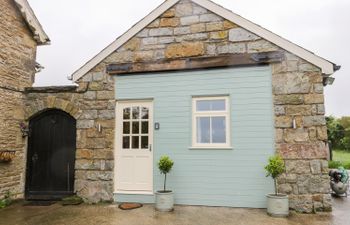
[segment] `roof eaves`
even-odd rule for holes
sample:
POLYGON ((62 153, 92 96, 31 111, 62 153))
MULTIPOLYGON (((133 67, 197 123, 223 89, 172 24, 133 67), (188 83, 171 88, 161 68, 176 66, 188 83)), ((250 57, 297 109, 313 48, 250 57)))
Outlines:
POLYGON ((46 45, 50 44, 50 40, 48 36, 43 29, 41 25, 34 12, 30 6, 27 0, 14 0, 15 3, 20 12, 27 24, 33 34, 33 38, 34 38, 38 45, 46 45))

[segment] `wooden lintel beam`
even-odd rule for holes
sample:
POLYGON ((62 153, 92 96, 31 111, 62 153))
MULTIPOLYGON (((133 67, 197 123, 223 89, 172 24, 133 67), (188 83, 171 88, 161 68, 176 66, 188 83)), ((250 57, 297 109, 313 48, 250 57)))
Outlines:
POLYGON ((266 64, 282 61, 284 56, 283 52, 277 51, 272 52, 254 53, 233 54, 210 57, 196 57, 181 59, 165 60, 161 60, 149 62, 128 63, 118 64, 111 64, 107 66, 107 72, 112 75, 123 74, 149 72, 173 71, 180 70, 200 69, 213 68, 225 67, 242 66, 248 66, 266 64))

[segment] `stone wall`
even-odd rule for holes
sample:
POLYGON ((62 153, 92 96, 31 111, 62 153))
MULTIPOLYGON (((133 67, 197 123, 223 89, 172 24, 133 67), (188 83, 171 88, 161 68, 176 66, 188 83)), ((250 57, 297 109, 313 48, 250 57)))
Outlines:
POLYGON ((322 75, 319 69, 292 55, 286 53, 286 61, 272 66, 273 74, 273 85, 276 137, 276 151, 285 159, 286 167, 286 173, 279 180, 279 191, 290 195, 290 207, 298 211, 310 213, 316 211, 327 211, 331 210, 331 198, 329 194, 329 184, 327 155, 328 149, 326 145, 327 141, 327 128, 326 128, 323 85, 323 80, 322 75), (294 119, 296 127, 292 128, 294 119))
POLYGON ((65 87, 28 88, 26 102, 26 118, 28 122, 32 116, 44 111, 44 110, 53 108, 62 110, 73 116, 77 121, 77 137, 76 152, 75 175, 75 190, 78 195, 82 197, 88 202, 96 203, 102 201, 112 201, 113 197, 113 172, 114 128, 115 124, 114 119, 115 115, 114 84, 112 77, 102 72, 88 73, 81 79, 77 88, 65 87), (101 125, 101 132, 98 131, 98 125, 101 125))
POLYGON ((284 51, 284 61, 272 64, 274 107, 275 112, 276 152, 282 155, 286 164, 286 172, 279 180, 279 191, 290 195, 290 207, 300 212, 309 212, 327 210, 331 210, 331 202, 327 174, 328 164, 326 160, 327 148, 325 144, 327 136, 324 113, 325 113, 322 77, 320 69, 289 53, 269 42, 255 35, 195 4, 185 0, 176 5, 150 24, 124 45, 118 49, 92 70, 95 71, 102 71, 110 64, 117 64, 141 62, 156 63, 160 61, 191 57, 206 57, 223 55, 277 51, 284 51), (295 120, 296 128, 293 128, 293 120, 295 120))
POLYGON ((0 163, 0 199, 8 190, 16 197, 21 197, 23 193, 24 181, 25 147, 25 140, 20 133, 19 123, 24 121, 24 97, 23 92, 24 88, 32 85, 34 79, 35 69, 36 43, 33 38, 20 13, 12 0, 2 0, 0 3, 1 14, 0 12, 0 96, 0 151, 11 150, 17 151, 14 160, 10 163, 0 163))
POLYGON ((77 91, 72 93, 28 93, 28 108, 32 108, 28 116, 47 107, 52 108, 65 108, 61 105, 75 105, 78 109, 78 134, 76 172, 76 189, 78 194, 93 202, 112 199, 113 187, 112 183, 114 120, 114 103, 113 81, 106 71, 106 66, 113 64, 144 62, 152 64, 161 61, 193 57, 213 57, 223 55, 278 51, 284 52, 283 62, 272 64, 274 107, 275 112, 276 150, 285 159, 286 167, 286 173, 278 180, 280 192, 290 194, 290 207, 300 212, 311 212, 331 209, 331 203, 328 191, 327 163, 326 158, 327 149, 324 143, 327 139, 325 123, 322 77, 320 69, 289 53, 269 42, 257 36, 189 1, 183 0, 150 24, 125 44, 110 55, 84 76, 77 81, 79 87, 77 91), (102 133, 97 132, 96 127, 100 123, 103 127, 102 133), (295 119, 296 129, 291 125, 295 119))

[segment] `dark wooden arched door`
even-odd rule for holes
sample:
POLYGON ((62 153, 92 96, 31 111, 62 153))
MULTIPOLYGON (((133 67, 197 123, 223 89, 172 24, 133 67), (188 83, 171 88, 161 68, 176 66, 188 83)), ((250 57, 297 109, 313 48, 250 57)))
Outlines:
POLYGON ((74 175, 75 161, 76 139, 76 120, 66 112, 60 110, 52 109, 44 112, 32 118, 29 124, 29 133, 27 159, 25 198, 31 200, 50 200, 59 199, 74 193, 74 175))

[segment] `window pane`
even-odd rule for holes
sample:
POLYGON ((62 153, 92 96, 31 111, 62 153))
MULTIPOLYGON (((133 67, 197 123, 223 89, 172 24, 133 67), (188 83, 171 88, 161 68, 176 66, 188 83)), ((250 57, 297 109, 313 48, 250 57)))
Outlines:
POLYGON ((137 120, 136 122, 132 122, 132 134, 139 134, 139 123, 137 120))
POLYGON ((226 143, 226 121, 225 117, 213 117, 211 118, 212 126, 212 143, 226 143))
POLYGON ((149 111, 147 107, 142 107, 142 110, 141 115, 142 113, 141 118, 144 119, 148 119, 149 117, 149 111))
POLYGON ((140 114, 139 116, 140 112, 140 108, 138 107, 133 107, 132 110, 132 119, 139 119, 140 118, 140 114))
POLYGON ((196 102, 197 111, 224 111, 225 109, 225 100, 223 99, 220 99, 216 100, 200 100, 196 101, 197 103, 196 102))
POLYGON ((130 134, 130 122, 123 122, 123 134, 130 134))
POLYGON ((139 149, 139 136, 133 136, 132 139, 132 149, 139 149))
POLYGON ((197 143, 210 143, 210 117, 197 117, 196 121, 197 125, 197 143))
POLYGON ((148 149, 148 136, 142 136, 141 139, 141 148, 144 149, 148 149))
POLYGON ((219 100, 215 100, 211 101, 212 105, 211 103, 211 110, 214 111, 222 111, 226 110, 225 105, 225 100, 223 99, 219 100))
POLYGON ((144 134, 148 134, 148 121, 145 121, 141 122, 141 133, 144 134))
POLYGON ((128 136, 124 136, 123 139, 123 148, 125 149, 129 149, 130 147, 130 137, 128 136))
POLYGON ((210 111, 210 101, 208 100, 198 100, 197 103, 197 111, 210 111))
POLYGON ((123 119, 130 119, 130 108, 124 108, 123 111, 123 119))

